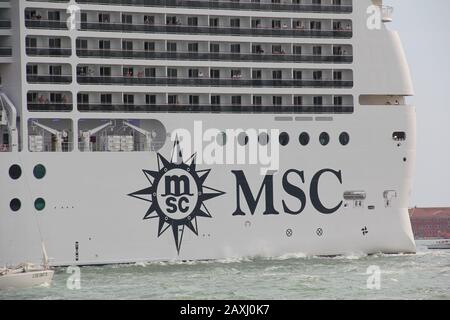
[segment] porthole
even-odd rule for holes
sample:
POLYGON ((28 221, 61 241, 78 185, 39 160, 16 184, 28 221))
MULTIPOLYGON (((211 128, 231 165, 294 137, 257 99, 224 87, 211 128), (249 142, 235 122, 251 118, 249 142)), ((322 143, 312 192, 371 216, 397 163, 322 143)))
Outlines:
POLYGON ((330 141, 330 137, 328 133, 324 132, 322 132, 319 137, 320 144, 323 146, 324 146, 328 145, 330 141))
POLYGON ((302 133, 301 133, 299 137, 299 141, 302 146, 304 146, 308 145, 310 141, 310 137, 308 133, 304 132, 302 133))
POLYGON ((341 133, 339 137, 339 142, 340 140, 341 145, 345 146, 349 144, 350 140, 350 137, 348 133, 346 132, 342 132, 344 133, 341 133))
POLYGON ((238 136, 238 143, 242 146, 243 146, 247 145, 249 141, 249 137, 248 136, 245 132, 241 132, 238 136))
POLYGON ((10 209, 14 212, 16 212, 20 210, 21 206, 21 201, 19 199, 15 198, 16 199, 11 200, 10 205, 10 209))
POLYGON ((9 176, 12 178, 10 179, 16 180, 20 178, 22 174, 22 170, 20 166, 15 164, 11 166, 9 170, 9 176))
POLYGON ((259 135, 258 139, 259 143, 264 146, 268 144, 269 142, 269 135, 267 133, 263 132, 259 135))
POLYGON ((46 204, 44 199, 40 198, 39 198, 35 200, 34 205, 36 209, 36 210, 41 211, 45 209, 46 204))
POLYGON ((282 132, 279 137, 279 143, 283 146, 287 146, 289 142, 290 138, 288 133, 284 132, 282 132))
POLYGON ((220 146, 225 146, 227 142, 227 136, 225 132, 222 132, 218 134, 216 138, 217 144, 220 146))
POLYGON ((36 165, 33 170, 33 175, 34 173, 35 178, 40 179, 44 178, 46 174, 46 167, 41 164, 37 165, 36 165))

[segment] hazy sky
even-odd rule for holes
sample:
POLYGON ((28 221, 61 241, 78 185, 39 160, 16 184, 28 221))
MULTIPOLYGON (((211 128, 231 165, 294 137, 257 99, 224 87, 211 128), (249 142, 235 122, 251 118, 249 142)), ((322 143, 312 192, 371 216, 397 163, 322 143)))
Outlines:
POLYGON ((411 70, 415 92, 415 96, 410 98, 408 102, 416 106, 417 113, 418 139, 416 176, 413 197, 411 205, 424 206, 450 206, 450 18, 450 0, 389 0, 384 3, 394 6, 394 21, 389 25, 390 29, 397 30, 400 34, 406 53, 411 70))

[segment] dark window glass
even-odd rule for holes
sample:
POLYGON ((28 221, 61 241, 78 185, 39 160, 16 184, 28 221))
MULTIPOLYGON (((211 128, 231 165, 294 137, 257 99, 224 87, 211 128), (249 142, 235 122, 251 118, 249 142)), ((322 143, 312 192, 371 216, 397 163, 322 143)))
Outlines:
POLYGON ((15 198, 16 199, 11 200, 10 205, 10 209, 14 212, 16 212, 20 210, 21 206, 21 201, 19 199, 15 198))
POLYGON ((302 146, 305 146, 309 144, 310 138, 308 133, 304 132, 302 133, 301 133, 299 137, 299 141, 302 146))
POLYGON ((15 164, 10 167, 9 172, 10 177, 14 180, 16 180, 20 178, 22 174, 22 170, 20 166, 15 164))
POLYGON ((330 141, 330 137, 328 133, 324 132, 322 132, 319 137, 320 144, 324 146, 328 145, 330 141))
POLYGON ((46 174, 46 167, 41 164, 37 165, 36 165, 33 170, 33 175, 34 173, 35 178, 40 179, 44 178, 46 174))
POLYGON ((41 211, 45 209, 46 204, 44 199, 40 198, 36 199, 34 204, 36 209, 36 210, 41 211))
POLYGON ((285 132, 282 132, 279 137, 279 141, 282 146, 284 146, 288 145, 290 138, 289 139, 289 134, 285 132))
POLYGON ((350 137, 348 133, 346 132, 344 132, 340 134, 339 139, 340 143, 344 146, 348 145, 350 141, 350 137))

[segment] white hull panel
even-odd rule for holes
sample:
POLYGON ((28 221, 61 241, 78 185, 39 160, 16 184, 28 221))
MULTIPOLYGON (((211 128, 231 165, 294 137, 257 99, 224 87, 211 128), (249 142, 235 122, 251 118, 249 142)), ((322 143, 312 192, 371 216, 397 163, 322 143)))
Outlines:
MULTIPOLYGON (((159 229, 159 217, 143 220, 152 203, 130 197, 131 193, 150 187, 149 181, 142 170, 158 170, 157 154, 152 152, 110 153, 106 152, 84 153, 4 153, 0 155, 1 180, 0 237, 0 265, 9 265, 23 261, 38 262, 42 258, 35 215, 40 226, 51 262, 55 265, 123 263, 141 261, 216 259, 259 255, 276 256, 292 253, 302 253, 306 255, 334 255, 356 253, 383 253, 416 252, 408 211, 408 206, 411 189, 415 155, 415 111, 411 106, 378 107, 360 107, 354 115, 333 115, 333 121, 321 122, 275 121, 273 115, 250 115, 152 114, 145 117, 161 121, 169 132, 182 127, 193 130, 194 121, 202 120, 204 128, 276 128, 289 133, 291 140, 287 147, 280 147, 280 169, 273 179, 273 206, 279 214, 263 214, 267 209, 266 193, 263 192, 252 216, 244 196, 240 195, 240 206, 245 215, 233 215, 238 206, 237 183, 234 171, 242 171, 255 199, 264 179, 258 165, 218 165, 198 164, 196 170, 212 169, 203 185, 225 193, 204 202, 211 217, 197 216, 196 227, 197 235, 186 226, 178 245, 169 223, 159 229), (330 169, 341 173, 342 183, 332 174, 323 174, 318 189, 321 203, 330 209, 343 202, 337 211, 331 214, 320 213, 312 203, 311 194, 313 175, 324 169, 330 169), (291 210, 297 210, 303 203, 283 187, 283 174, 293 169, 304 173, 304 184, 298 175, 289 175, 288 181, 303 191, 306 197, 304 210, 298 214, 287 214, 283 203, 291 210), (363 190, 367 198, 357 207, 354 202, 342 199, 345 191, 363 190), (20 164, 24 175, 14 182, 8 176, 8 168, 13 164, 20 164), (33 167, 37 164, 44 164, 48 172, 43 180, 33 178, 33 167), (409 138, 400 145, 391 139, 394 131, 406 131, 409 138), (301 132, 309 132, 312 142, 306 147, 299 146, 298 137, 301 132), (16 213, 10 212, 9 203, 12 198, 22 199, 22 209, 16 213), (330 133, 331 141, 325 148, 318 143, 318 136, 323 131, 330 133), (46 208, 41 212, 35 212, 33 202, 38 196, 46 200, 46 208), (343 130, 350 134, 350 144, 345 147, 339 144, 338 137, 343 130), (394 189, 397 195, 387 205, 382 193, 394 189)), ((158 153, 169 159, 174 145, 168 141, 158 153)))

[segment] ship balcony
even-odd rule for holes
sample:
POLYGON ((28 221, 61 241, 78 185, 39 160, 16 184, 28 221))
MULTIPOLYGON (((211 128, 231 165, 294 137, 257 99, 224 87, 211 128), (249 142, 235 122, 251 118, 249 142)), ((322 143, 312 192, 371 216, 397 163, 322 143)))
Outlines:
MULTIPOLYGON (((209 35, 213 36, 224 35, 232 36, 273 37, 312 38, 342 38, 347 39, 352 37, 352 33, 351 26, 347 29, 342 28, 320 29, 308 29, 300 27, 288 28, 290 27, 271 28, 255 27, 257 28, 234 27, 220 27, 200 26, 178 25, 163 25, 129 24, 117 22, 113 23, 87 22, 82 22, 80 26, 80 31, 95 31, 121 33, 146 33, 169 34, 209 35)), ((44 21, 34 25, 28 24, 27 27, 45 27, 46 22, 44 21)), ((51 28, 56 28, 59 24, 53 24, 51 28)))
POLYGON ((50 102, 48 103, 28 102, 27 105, 28 111, 33 112, 69 112, 73 110, 73 104, 69 103, 59 103, 55 102, 55 103, 50 102))
POLYGON ((68 84, 72 83, 72 75, 53 75, 27 74, 27 82, 31 84, 68 84))
POLYGON ((58 57, 67 57, 71 56, 72 52, 73 51, 69 48, 52 48, 48 47, 42 48, 31 47, 27 47, 26 50, 26 54, 29 56, 37 56, 58 57))
MULTIPOLYGON (((306 80, 288 79, 284 80, 280 79, 274 80, 263 80, 231 78, 181 78, 159 77, 145 77, 109 76, 105 77, 97 76, 83 76, 79 75, 77 78, 78 83, 82 85, 109 85, 142 86, 177 86, 200 87, 249 87, 256 88, 260 87, 281 88, 353 88, 353 81, 345 80, 316 80, 312 79, 306 80)), ((48 83, 51 77, 38 76, 32 80, 41 80, 48 83)))
POLYGON ((68 30, 68 26, 66 21, 54 20, 44 20, 36 18, 37 19, 32 19, 28 20, 28 18, 25 22, 25 26, 28 28, 33 29, 42 29, 63 30, 68 30))
POLYGON ((76 0, 77 3, 82 4, 118 5, 123 6, 135 6, 154 7, 177 8, 213 9, 228 10, 270 11, 289 12, 303 12, 326 13, 352 13, 352 7, 350 0, 343 1, 341 4, 334 4, 329 0, 321 4, 303 3, 298 3, 301 1, 288 1, 276 3, 276 1, 264 0, 260 1, 248 0, 223 0, 219 1, 205 0, 76 0))
POLYGON ((385 23, 391 22, 393 21, 393 17, 394 9, 392 6, 383 6, 381 7, 381 11, 382 21, 385 23))
POLYGON ((195 104, 144 104, 140 105, 134 104, 79 104, 77 109, 81 112, 139 112, 143 113, 162 112, 171 112, 226 113, 273 113, 296 114, 349 114, 353 113, 354 109, 353 105, 241 105, 237 104, 233 105, 195 104))
POLYGON ((353 63, 353 55, 315 55, 278 53, 274 54, 252 53, 221 53, 199 52, 159 52, 140 50, 109 50, 99 49, 95 50, 87 49, 77 49, 77 53, 78 57, 87 58, 132 59, 153 60, 168 60, 201 61, 222 61, 245 62, 261 62, 300 63, 304 62, 311 63, 353 63))

